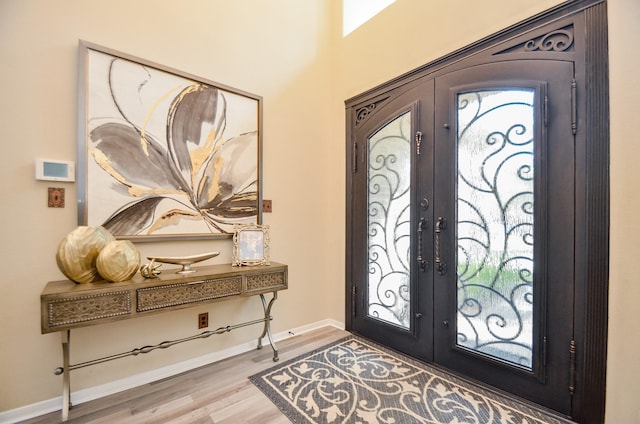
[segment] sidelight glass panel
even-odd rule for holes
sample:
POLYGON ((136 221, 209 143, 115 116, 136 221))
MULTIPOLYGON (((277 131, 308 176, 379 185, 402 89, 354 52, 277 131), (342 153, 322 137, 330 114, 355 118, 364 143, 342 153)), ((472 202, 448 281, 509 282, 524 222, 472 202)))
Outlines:
POLYGON ((533 330, 534 206, 534 89, 505 89, 490 91, 478 91, 459 94, 457 98, 457 232, 457 343, 459 347, 528 369, 532 369, 533 330))
POLYGON ((411 113, 406 112, 388 123, 368 139, 368 265, 369 269, 368 290, 368 316, 408 329, 410 325, 410 286, 409 281, 410 227, 411 129, 411 113))

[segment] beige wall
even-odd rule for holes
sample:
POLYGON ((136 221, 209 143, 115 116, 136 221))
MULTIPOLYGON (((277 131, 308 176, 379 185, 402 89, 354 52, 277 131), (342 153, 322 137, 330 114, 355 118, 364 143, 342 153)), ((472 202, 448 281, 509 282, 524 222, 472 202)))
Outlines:
MULTIPOLYGON (((446 1, 400 0, 344 39, 340 35, 340 0, 187 0, 182 2, 150 0, 75 1, 0 0, 0 127, 3 133, 0 177, 2 249, 0 253, 3 277, 0 281, 0 364, 0 412, 59 396, 60 379, 50 372, 60 364, 59 339, 56 335, 40 335, 38 295, 47 281, 61 278, 53 256, 59 240, 76 225, 75 184, 66 184, 68 205, 64 210, 46 208, 46 182, 35 181, 32 170, 35 157, 75 160, 76 130, 77 39, 83 39, 264 96, 264 196, 273 200, 274 213, 265 215, 264 221, 272 227, 272 259, 290 264, 290 290, 282 293, 275 307, 274 331, 278 332, 326 319, 343 320, 344 237, 344 100, 387 80, 554 5, 559 1, 520 0, 446 1)), ((635 158, 639 151, 634 122, 639 88, 631 76, 640 66, 637 47, 640 6, 636 0, 610 0, 610 24, 612 183, 611 281, 607 424, 640 422, 640 362, 636 358, 640 325, 635 305, 640 292, 633 267, 640 231, 634 213, 640 204, 639 193, 632 184, 640 178, 635 158)), ((73 335, 73 363, 105 354, 105 340, 109 342, 108 353, 124 351, 140 345, 195 333, 196 313, 209 310, 212 327, 254 318, 258 300, 254 299, 180 311, 77 331, 73 335)), ((141 358, 128 358, 74 372, 74 390, 91 387, 252 340, 257 329, 250 327, 204 341, 192 342, 141 358)), ((230 261, 231 242, 139 243, 142 253, 179 255, 218 249, 224 253, 216 261, 230 261)))
MULTIPOLYGON (((37 157, 76 160, 77 63, 78 39, 82 39, 263 96, 264 102, 264 197, 273 200, 273 213, 264 215, 264 222, 271 226, 271 259, 289 264, 290 290, 281 293, 274 307, 274 333, 330 318, 342 321, 343 209, 335 205, 342 203, 343 189, 326 183, 342 171, 340 139, 330 145, 331 71, 329 39, 331 4, 323 0, 234 1, 216 0, 188 0, 182 1, 134 0, 86 1, 0 0, 0 120, 2 131, 1 178, 2 277, 0 281, 0 412, 61 395, 61 378, 51 372, 61 362, 58 334, 40 335, 39 295, 47 281, 64 278, 54 262, 57 243, 76 226, 76 184, 48 183, 34 180, 34 161, 37 157), (47 186, 66 187, 67 207, 63 209, 46 208, 47 186)), ((254 297, 245 301, 226 302, 72 332, 72 363, 197 333, 197 313, 209 311, 211 329, 260 317, 260 299, 254 297)), ((87 388, 254 340, 261 330, 254 326, 139 357, 132 357, 73 372, 73 390, 87 388)), ((185 255, 219 249, 223 255, 208 263, 231 262, 231 241, 212 242, 138 243, 143 255, 185 255)))
POLYGON ((640 137, 637 130, 640 92, 640 86, 637 81, 637 71, 640 67, 640 53, 637 43, 640 38, 640 3, 636 0, 611 0, 609 5, 610 100, 611 116, 611 226, 609 322, 607 392, 607 423, 640 423, 640 360, 638 356, 640 349, 640 310, 637 303, 640 298, 640 288, 635 267, 640 253, 640 223, 637 218, 637 212, 640 205, 640 191, 638 187, 640 172, 637 159, 640 152, 640 137))

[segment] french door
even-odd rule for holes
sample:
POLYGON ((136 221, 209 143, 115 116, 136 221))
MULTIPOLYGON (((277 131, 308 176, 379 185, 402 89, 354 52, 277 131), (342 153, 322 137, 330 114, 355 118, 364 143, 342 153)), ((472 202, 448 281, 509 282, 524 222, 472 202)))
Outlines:
POLYGON ((373 100, 365 120, 353 130, 353 153, 349 259, 351 272, 351 331, 566 414, 571 412, 574 319, 575 155, 571 93, 574 70, 572 62, 523 60, 478 65, 432 77, 424 77, 373 100))

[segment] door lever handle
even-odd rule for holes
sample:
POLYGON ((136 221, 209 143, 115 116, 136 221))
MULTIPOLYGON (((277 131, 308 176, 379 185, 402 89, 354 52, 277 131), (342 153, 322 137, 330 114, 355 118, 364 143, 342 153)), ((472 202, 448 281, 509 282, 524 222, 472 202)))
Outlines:
POLYGON ((434 261, 436 270, 440 275, 444 275, 447 271, 447 264, 442 261, 441 256, 441 244, 440 235, 442 231, 446 229, 447 225, 447 220, 442 217, 438 217, 435 226, 434 230, 435 234, 434 251, 435 256, 434 261))

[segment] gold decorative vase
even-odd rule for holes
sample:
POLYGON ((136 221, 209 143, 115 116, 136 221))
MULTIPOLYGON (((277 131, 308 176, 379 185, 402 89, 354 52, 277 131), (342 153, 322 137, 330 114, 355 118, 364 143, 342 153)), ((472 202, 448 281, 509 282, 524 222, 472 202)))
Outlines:
POLYGON ((112 234, 107 231, 104 227, 98 227, 80 226, 65 236, 58 245, 56 260, 59 269, 67 278, 77 283, 88 283, 100 279, 96 266, 96 261, 99 253, 108 243, 115 240, 112 234))
POLYGON ((108 243, 100 252, 97 258, 96 265, 99 274, 106 280, 113 282, 129 280, 135 275, 140 265, 140 254, 136 246, 130 240, 115 240, 108 243))

